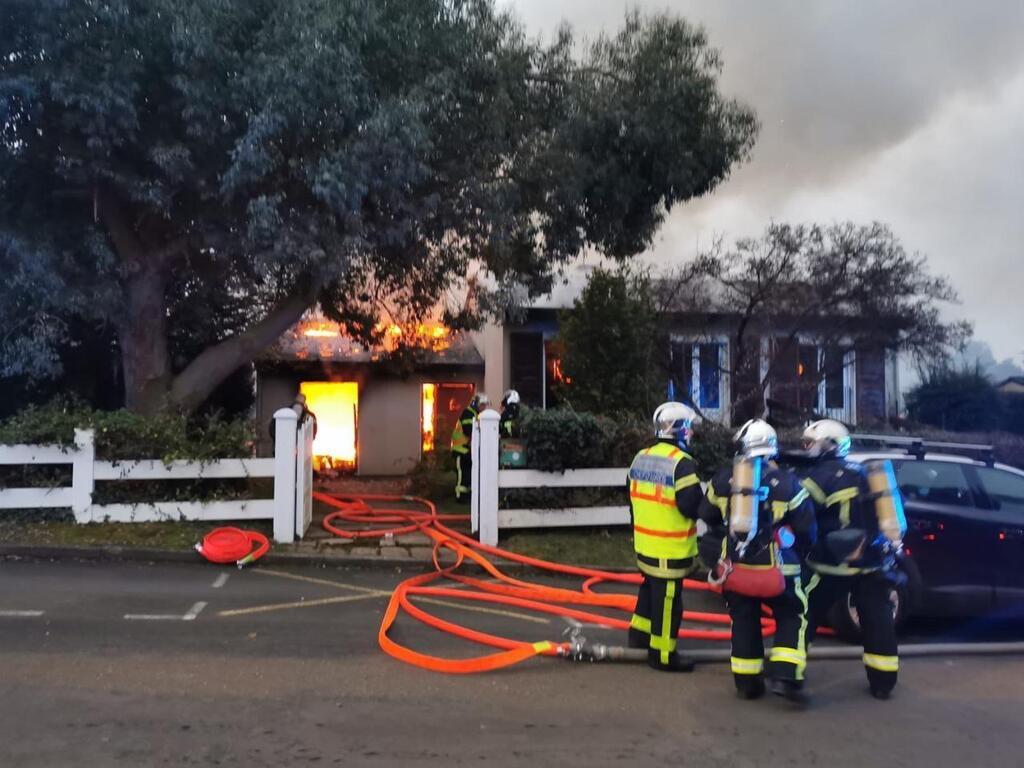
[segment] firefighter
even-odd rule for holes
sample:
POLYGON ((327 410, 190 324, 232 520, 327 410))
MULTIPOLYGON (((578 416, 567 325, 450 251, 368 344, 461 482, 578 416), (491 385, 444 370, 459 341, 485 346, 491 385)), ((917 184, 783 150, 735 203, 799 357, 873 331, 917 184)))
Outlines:
POLYGON ((520 408, 520 397, 518 391, 511 389, 505 393, 501 403, 502 407, 499 424, 499 433, 502 438, 513 437, 518 427, 518 423, 520 408))
POLYGON ((693 409, 679 402, 665 402, 655 410, 653 420, 657 442, 636 455, 628 472, 628 486, 637 565, 643 576, 629 632, 629 646, 648 649, 648 664, 656 670, 690 672, 694 663, 677 653, 677 639, 682 613, 682 581, 695 565, 696 547, 696 521, 702 493, 692 457, 687 452, 692 426, 699 419, 693 409))
POLYGON ((471 442, 473 426, 481 411, 490 405, 490 401, 487 395, 483 393, 476 393, 461 415, 453 430, 451 442, 451 451, 455 461, 456 469, 455 500, 462 502, 470 501, 472 460, 471 449, 471 442))
POLYGON ((905 526, 895 534, 892 543, 881 531, 865 467, 847 459, 851 443, 849 430, 837 420, 819 420, 808 425, 803 434, 804 449, 815 462, 802 482, 815 505, 820 538, 807 559, 809 618, 807 629, 807 644, 813 640, 816 630, 836 602, 849 596, 857 610, 863 637, 864 661, 871 694, 881 700, 889 697, 897 681, 898 654, 893 612, 889 596, 894 583, 899 583, 902 574, 895 567, 905 526))
POLYGON ((758 699, 765 693, 765 670, 772 692, 800 705, 807 703, 803 685, 806 664, 805 629, 807 602, 801 579, 801 555, 807 552, 815 540, 814 509, 796 477, 771 461, 778 449, 776 430, 762 420, 751 420, 736 433, 736 457, 732 467, 719 471, 708 485, 699 516, 709 527, 701 546, 702 558, 713 572, 709 580, 721 584, 732 622, 731 667, 738 696, 744 699, 758 699), (762 633, 763 604, 771 609, 776 629, 766 671, 762 633))

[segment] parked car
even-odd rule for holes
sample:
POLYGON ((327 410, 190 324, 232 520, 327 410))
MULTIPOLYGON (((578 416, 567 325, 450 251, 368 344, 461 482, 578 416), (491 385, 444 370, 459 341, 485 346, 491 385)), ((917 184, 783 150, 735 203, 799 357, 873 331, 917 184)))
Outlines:
MULTIPOLYGON (((1024 617, 1024 471, 993 462, 991 447, 931 442, 910 438, 856 436, 850 459, 857 462, 884 459, 892 461, 903 499, 908 528, 905 544, 904 568, 908 578, 906 586, 892 589, 891 599, 898 626, 911 615, 1024 617), (878 448, 865 447, 873 442, 878 448)), ((852 640, 860 636, 857 612, 848 599, 835 606, 829 620, 840 636, 852 640)), ((788 453, 782 458, 799 472, 801 457, 788 453)))

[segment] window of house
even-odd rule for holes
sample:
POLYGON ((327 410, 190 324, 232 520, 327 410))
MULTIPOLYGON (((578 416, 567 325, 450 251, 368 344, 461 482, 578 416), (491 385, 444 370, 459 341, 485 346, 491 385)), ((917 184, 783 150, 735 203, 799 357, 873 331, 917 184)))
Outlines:
POLYGON ((845 372, 847 364, 847 354, 839 347, 831 346, 825 348, 822 352, 822 371, 824 375, 824 391, 825 409, 841 409, 847 407, 845 372))
POLYGON ((724 407, 723 372, 725 361, 725 344, 721 342, 700 343, 678 340, 671 343, 670 372, 678 399, 691 402, 702 410, 719 410, 724 407))
POLYGON ((560 390, 564 386, 572 382, 566 375, 562 367, 562 361, 563 351, 562 346, 557 340, 548 340, 544 342, 545 362, 545 399, 544 403, 546 408, 553 408, 558 406, 560 401, 560 390))

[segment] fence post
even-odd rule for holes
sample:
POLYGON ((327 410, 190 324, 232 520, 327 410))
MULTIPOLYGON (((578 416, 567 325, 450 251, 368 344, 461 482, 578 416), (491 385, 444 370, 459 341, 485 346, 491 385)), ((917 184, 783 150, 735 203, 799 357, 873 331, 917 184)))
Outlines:
POLYGON ((313 439, 313 418, 301 419, 297 432, 296 475, 295 495, 296 525, 295 533, 298 538, 303 538, 311 522, 312 505, 313 471, 312 467, 313 455, 312 447, 313 439))
POLYGON ((274 528, 273 535, 276 542, 283 543, 291 543, 295 540, 296 518, 297 444, 298 413, 292 408, 282 408, 275 412, 275 465, 274 488, 274 528))
POLYGON ((72 510, 76 523, 86 523, 91 521, 91 510, 95 481, 94 473, 95 467, 95 451, 94 430, 75 430, 75 452, 72 467, 72 510))
POLYGON ((498 543, 498 500, 499 440, 499 415, 494 409, 487 409, 479 415, 478 426, 474 425, 472 484, 472 493, 478 526, 480 543, 496 547, 498 543))

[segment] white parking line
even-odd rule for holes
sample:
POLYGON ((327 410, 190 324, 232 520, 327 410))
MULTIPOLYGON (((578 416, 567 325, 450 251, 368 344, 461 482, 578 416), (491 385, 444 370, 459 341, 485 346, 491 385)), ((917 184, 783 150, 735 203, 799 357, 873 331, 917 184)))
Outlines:
POLYGON ((0 617, 7 618, 24 618, 39 617, 44 615, 44 611, 32 610, 0 610, 0 617))
POLYGON ((212 584, 212 588, 217 589, 221 588, 225 585, 229 578, 230 574, 226 573, 221 573, 215 580, 212 584))
POLYGON ((191 621, 195 620, 208 604, 201 601, 196 603, 183 615, 159 614, 125 614, 123 618, 127 620, 166 621, 191 621))

